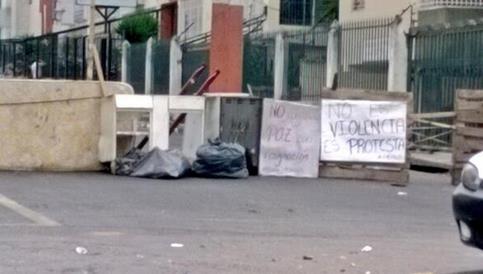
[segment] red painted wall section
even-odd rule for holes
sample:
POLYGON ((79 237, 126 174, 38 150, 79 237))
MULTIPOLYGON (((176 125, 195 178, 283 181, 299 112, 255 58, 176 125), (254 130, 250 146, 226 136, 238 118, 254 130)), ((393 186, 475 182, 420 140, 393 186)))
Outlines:
POLYGON ((168 4, 163 5, 161 8, 161 16, 160 33, 160 37, 163 39, 171 39, 175 34, 176 36, 177 28, 177 3, 176 1, 168 4))
POLYGON ((243 39, 243 7, 234 5, 222 4, 217 3, 213 4, 212 21, 212 33, 209 60, 210 74, 214 73, 218 68, 222 73, 210 87, 209 92, 216 93, 222 92, 229 93, 238 93, 242 92, 242 75, 243 39))
POLYGON ((42 30, 42 34, 44 34, 51 33, 53 30, 54 18, 53 19, 54 15, 53 12, 55 8, 55 1, 53 0, 41 0, 40 3, 39 10, 41 14, 42 22, 41 21, 42 30))

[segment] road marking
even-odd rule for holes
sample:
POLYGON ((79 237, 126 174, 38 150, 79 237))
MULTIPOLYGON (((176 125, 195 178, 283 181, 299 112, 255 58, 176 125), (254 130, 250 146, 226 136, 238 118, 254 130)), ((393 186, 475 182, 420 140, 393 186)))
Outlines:
POLYGON ((15 201, 1 194, 0 195, 0 205, 5 207, 30 220, 38 225, 43 226, 53 227, 56 226, 60 226, 60 224, 54 220, 50 219, 45 216, 30 209, 21 205, 15 201))

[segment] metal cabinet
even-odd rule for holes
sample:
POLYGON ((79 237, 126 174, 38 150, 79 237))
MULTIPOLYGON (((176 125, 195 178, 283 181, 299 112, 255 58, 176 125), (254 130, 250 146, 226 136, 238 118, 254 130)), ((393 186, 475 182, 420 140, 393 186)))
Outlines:
POLYGON ((254 170, 250 172, 255 174, 258 163, 261 127, 262 105, 263 100, 261 98, 249 97, 243 94, 239 95, 230 94, 232 95, 210 95, 207 99, 207 118, 210 119, 206 123, 209 128, 205 131, 210 138, 220 137, 223 142, 234 142, 238 143, 246 148, 248 152, 248 165, 254 170))

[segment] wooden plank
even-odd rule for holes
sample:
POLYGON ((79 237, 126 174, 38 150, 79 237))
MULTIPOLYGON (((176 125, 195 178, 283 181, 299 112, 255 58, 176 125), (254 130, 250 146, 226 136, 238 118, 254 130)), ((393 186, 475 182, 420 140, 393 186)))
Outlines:
POLYGON ((470 158, 474 156, 474 155, 479 152, 465 153, 456 152, 454 156, 454 160, 455 164, 461 163, 465 163, 469 161, 470 158))
POLYGON ((467 127, 457 125, 456 128, 456 134, 458 135, 474 137, 483 138, 483 128, 479 128, 467 127))
POLYGON ((461 110, 457 112, 457 122, 470 123, 476 123, 483 124, 483 107, 482 109, 470 110, 461 110))
POLYGON ((420 119, 433 119, 448 118, 452 118, 456 117, 456 112, 435 112, 433 113, 415 113, 410 115, 411 118, 415 120, 420 119))
POLYGON ((462 170, 461 168, 455 168, 451 173, 452 180, 452 184, 454 185, 458 185, 460 181, 460 178, 462 170))
POLYGON ((320 177, 326 177, 342 179, 355 179, 366 180, 390 183, 403 186, 407 185, 409 181, 409 173, 407 169, 401 170, 392 170, 394 171, 379 169, 371 169, 363 168, 359 169, 349 168, 342 168, 338 166, 331 166, 321 165, 319 171, 320 177))
POLYGON ((453 154, 449 152, 437 152, 433 153, 423 152, 411 152, 410 157, 410 161, 412 165, 437 168, 445 169, 450 170, 453 168, 453 154))
POLYGON ((478 100, 482 100, 483 102, 483 90, 474 90, 460 89, 458 90, 457 91, 457 98, 460 99, 478 100))
POLYGON ((479 138, 469 137, 464 137, 460 135, 455 135, 454 138, 454 144, 455 152, 458 151, 479 151, 483 150, 483 139, 479 138))
POLYGON ((451 125, 443 123, 437 122, 422 119, 418 119, 414 122, 428 124, 433 126, 445 129, 454 129, 457 128, 453 125, 451 125))
POLYGON ((483 101, 470 101, 456 98, 455 103, 455 111, 468 110, 483 109, 483 101))
POLYGON ((343 89, 335 91, 321 91, 321 98, 324 99, 350 100, 358 100, 381 101, 407 101, 411 99, 413 94, 402 92, 392 92, 382 91, 360 90, 354 90, 343 89))

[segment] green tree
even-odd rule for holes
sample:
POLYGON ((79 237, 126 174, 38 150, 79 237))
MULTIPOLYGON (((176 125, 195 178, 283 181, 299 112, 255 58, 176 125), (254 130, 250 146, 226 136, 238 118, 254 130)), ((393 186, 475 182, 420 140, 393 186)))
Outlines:
POLYGON ((338 19, 339 11, 339 0, 315 0, 316 19, 316 23, 331 22, 337 19, 338 19))
POLYGON ((146 42, 149 38, 157 35, 158 31, 158 23, 156 19, 150 15, 139 13, 132 16, 127 17, 121 20, 121 22, 116 29, 116 32, 124 37, 128 41, 131 43, 139 43, 146 42))

